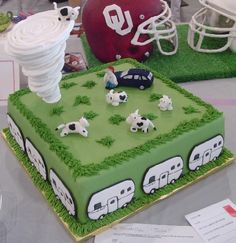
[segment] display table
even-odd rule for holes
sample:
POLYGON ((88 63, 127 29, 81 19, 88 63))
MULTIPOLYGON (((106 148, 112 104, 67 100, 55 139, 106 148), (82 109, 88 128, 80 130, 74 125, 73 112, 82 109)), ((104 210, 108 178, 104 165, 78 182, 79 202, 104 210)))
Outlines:
MULTIPOLYGON (((11 151, 6 144, 4 140, 0 137, 0 152, 1 156, 0 165, 0 189, 5 196, 9 198, 9 217, 4 222, 0 222, 0 243, 26 243, 30 242, 39 243, 66 243, 73 242, 73 240, 58 220, 43 198, 40 193, 34 186, 11 151)), ((233 164, 201 181, 156 204, 142 212, 132 217, 125 221, 131 223, 144 223, 174 225, 189 225, 183 216, 191 212, 229 197, 236 204, 235 176, 236 172, 236 166, 233 162, 233 164)), ((235 95, 236 85, 236 78, 231 79, 215 80, 201 82, 183 83, 182 86, 204 100, 216 105, 219 110, 224 112, 225 116, 226 137, 226 147, 236 154, 236 130, 235 126, 236 118, 236 99, 235 95)), ((6 118, 5 120, 6 107, 0 107, 0 129, 6 127, 6 118)), ((86 243, 92 243, 94 239, 89 239, 86 243)), ((4 211, 0 212, 0 221, 2 216, 4 211)))

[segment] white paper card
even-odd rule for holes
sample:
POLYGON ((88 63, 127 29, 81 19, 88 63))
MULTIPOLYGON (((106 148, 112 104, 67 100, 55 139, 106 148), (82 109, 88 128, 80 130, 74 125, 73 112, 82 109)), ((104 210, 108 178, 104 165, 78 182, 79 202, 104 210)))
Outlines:
POLYGON ((189 214, 185 216, 188 221, 194 228, 204 240, 205 242, 216 243, 236 243, 236 206, 228 199, 225 200, 195 212, 189 214))
POLYGON ((160 225, 138 224, 119 224, 103 233, 96 236, 94 243, 142 243, 146 242, 151 243, 203 243, 203 242, 192 227, 188 226, 174 226, 160 225))

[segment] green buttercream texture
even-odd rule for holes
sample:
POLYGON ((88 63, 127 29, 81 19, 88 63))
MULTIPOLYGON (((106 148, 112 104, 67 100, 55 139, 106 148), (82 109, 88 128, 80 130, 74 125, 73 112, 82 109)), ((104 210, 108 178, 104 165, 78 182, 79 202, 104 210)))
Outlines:
POLYGON ((54 210, 57 214, 68 226, 70 230, 74 235, 79 236, 84 236, 90 233, 103 226, 109 225, 116 220, 120 219, 132 213, 138 209, 153 202, 157 200, 162 196, 166 195, 196 180, 200 177, 204 175, 216 167, 219 167, 224 165, 228 159, 233 157, 233 155, 230 151, 225 148, 223 150, 220 157, 217 160, 202 166, 198 171, 193 172, 189 173, 177 180, 177 182, 164 187, 160 189, 152 195, 146 195, 144 194, 141 198, 135 199, 124 209, 119 209, 111 214, 106 215, 104 219, 96 221, 88 221, 82 224, 77 221, 74 217, 69 215, 67 211, 60 201, 56 197, 51 186, 48 181, 44 181, 41 176, 34 167, 29 160, 25 153, 23 153, 19 146, 15 141, 10 133, 9 129, 4 129, 4 133, 8 142, 15 153, 18 160, 22 162, 24 167, 30 176, 34 184, 43 194, 49 204, 54 210))
POLYGON ((126 120, 126 118, 118 114, 116 114, 114 115, 109 118, 109 122, 114 125, 118 125, 122 122, 126 120))
POLYGON ((89 89, 93 88, 96 84, 97 83, 91 80, 89 81, 87 81, 84 85, 83 83, 82 87, 85 87, 89 89))

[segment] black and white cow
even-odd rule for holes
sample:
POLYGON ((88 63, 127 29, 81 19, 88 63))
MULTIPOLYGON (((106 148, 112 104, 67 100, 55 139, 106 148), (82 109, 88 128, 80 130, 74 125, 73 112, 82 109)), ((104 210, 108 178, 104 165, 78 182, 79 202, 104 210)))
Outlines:
POLYGON ((70 133, 78 133, 85 137, 89 136, 88 135, 88 132, 86 128, 90 125, 89 124, 87 120, 83 117, 78 121, 76 122, 70 122, 65 124, 61 124, 55 129, 57 130, 62 129, 60 136, 64 137, 70 133))
POLYGON ((139 111, 138 109, 133 113, 132 113, 128 116, 126 120, 128 124, 131 124, 130 131, 132 132, 136 132, 140 129, 141 130, 145 133, 147 133, 149 131, 149 127, 154 128, 152 129, 156 130, 156 128, 152 122, 148 119, 139 115, 139 111))
POLYGON ((117 92, 115 92, 115 94, 113 89, 109 91, 110 92, 106 94, 106 100, 108 104, 112 104, 114 106, 119 106, 120 103, 124 103, 127 102, 128 98, 128 96, 126 92, 125 91, 121 91, 117 92))
POLYGON ((61 7, 62 8, 57 8, 57 3, 55 2, 53 2, 54 6, 54 8, 58 13, 59 17, 58 18, 59 21, 65 21, 76 20, 79 14, 80 7, 79 6, 74 8, 73 8, 69 6, 61 7))

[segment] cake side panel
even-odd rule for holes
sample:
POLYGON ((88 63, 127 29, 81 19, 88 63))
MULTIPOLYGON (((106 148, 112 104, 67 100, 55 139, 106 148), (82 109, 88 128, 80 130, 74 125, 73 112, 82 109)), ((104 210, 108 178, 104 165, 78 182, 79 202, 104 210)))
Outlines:
POLYGON ((28 157, 32 164, 35 168, 41 175, 45 182, 50 184, 54 192, 58 199, 63 200, 60 198, 59 191, 56 191, 53 182, 53 178, 63 191, 65 199, 69 203, 64 203, 64 205, 70 214, 78 217, 77 203, 74 194, 71 189, 76 188, 75 184, 75 180, 69 168, 69 164, 65 164, 57 155, 56 151, 53 151, 49 144, 44 141, 36 131, 29 121, 16 107, 9 99, 8 102, 8 114, 17 125, 20 129, 23 138, 24 146, 24 154, 28 157), (39 153, 41 162, 38 157, 36 158, 39 153), (70 204, 75 206, 71 207, 70 208, 70 204), (44 162, 44 165, 41 164, 44 162), (72 200, 72 203, 69 202, 72 200), (32 154, 30 157, 30 153, 32 154))
MULTIPOLYGON (((119 165, 113 167, 106 170, 102 170, 99 174, 95 176, 78 178, 77 181, 80 186, 77 187, 76 196, 80 202, 78 208, 81 213, 79 218, 86 220, 87 217, 91 219, 93 218, 89 216, 89 212, 93 206, 93 212, 99 205, 100 201, 97 199, 96 203, 92 202, 95 194, 101 194, 104 202, 105 199, 107 210, 105 215, 109 214, 108 204, 111 197, 117 200, 117 205, 119 205, 119 198, 121 198, 122 190, 129 189, 126 187, 117 189, 113 186, 125 181, 132 180, 134 183, 135 189, 131 204, 132 211, 137 207, 135 201, 143 198, 143 203, 153 193, 157 193, 159 188, 162 188, 166 185, 176 181, 177 183, 179 178, 182 178, 189 173, 195 173, 189 169, 189 160, 194 147, 207 141, 219 135, 224 137, 224 118, 222 116, 217 119, 201 127, 184 134, 164 144, 160 145, 155 148, 150 150, 150 152, 135 156, 134 158, 130 159, 119 165), (171 167, 175 164, 169 165, 171 160, 175 163, 180 165, 180 169, 171 178, 171 167), (153 176, 160 185, 145 190, 145 180, 154 184, 153 176), (117 192, 112 194, 100 192, 107 188, 111 188, 117 192), (167 178, 162 180, 160 177, 166 174, 167 178), (159 174, 158 170, 162 170, 159 174), (156 167, 159 163, 159 168, 156 167), (181 159, 183 162, 183 167, 182 164, 181 159)), ((221 152, 223 148, 221 147, 221 152)))

